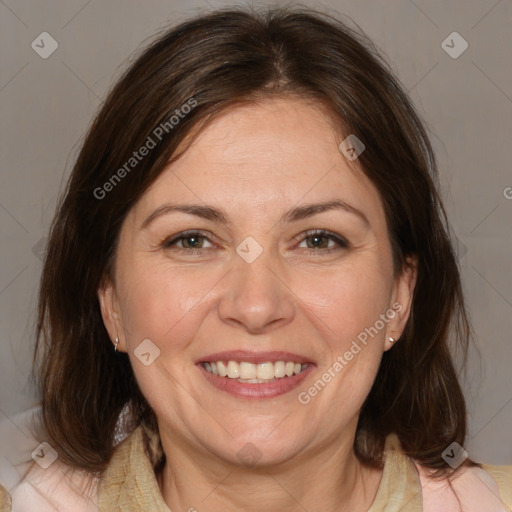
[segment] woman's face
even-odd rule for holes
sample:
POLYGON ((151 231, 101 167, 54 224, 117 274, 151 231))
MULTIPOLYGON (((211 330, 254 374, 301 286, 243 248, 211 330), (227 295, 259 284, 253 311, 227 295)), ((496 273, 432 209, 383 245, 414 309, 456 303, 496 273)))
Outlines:
POLYGON ((383 352, 391 347, 388 337, 399 338, 407 318, 414 279, 412 271, 395 277, 383 206, 376 189, 362 173, 350 168, 332 128, 322 111, 298 100, 276 99, 227 111, 208 126, 180 159, 168 167, 129 213, 121 229, 115 269, 115 283, 99 291, 104 320, 112 339, 119 335, 119 349, 128 353, 141 390, 157 415, 162 437, 234 464, 283 462, 298 454, 306 455, 338 443, 342 434, 351 442, 361 407, 372 386, 383 352))

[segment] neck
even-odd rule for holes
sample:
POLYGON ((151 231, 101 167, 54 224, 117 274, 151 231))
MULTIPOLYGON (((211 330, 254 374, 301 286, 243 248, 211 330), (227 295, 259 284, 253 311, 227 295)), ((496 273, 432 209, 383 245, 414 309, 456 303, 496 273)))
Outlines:
POLYGON ((163 435, 162 442, 168 459, 163 470, 157 477, 163 498, 171 510, 185 510, 193 512, 206 509, 210 512, 223 512, 233 510, 277 512, 293 512, 300 510, 331 512, 368 510, 374 500, 383 471, 362 465, 353 452, 353 437, 341 446, 339 440, 309 456, 295 457, 284 463, 262 467, 248 468, 230 464, 216 457, 190 457, 190 446, 169 445, 163 435))

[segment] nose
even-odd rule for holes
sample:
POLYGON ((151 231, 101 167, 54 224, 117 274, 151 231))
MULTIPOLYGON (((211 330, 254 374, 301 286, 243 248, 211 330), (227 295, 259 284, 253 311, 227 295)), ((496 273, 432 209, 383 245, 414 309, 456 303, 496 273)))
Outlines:
POLYGON ((265 333, 275 329, 283 327, 292 321, 295 313, 295 303, 293 293, 287 284, 286 279, 278 269, 279 265, 264 251, 253 263, 248 263, 240 257, 235 263, 235 267, 227 278, 226 287, 218 306, 218 312, 222 321, 243 328, 251 334, 265 333))

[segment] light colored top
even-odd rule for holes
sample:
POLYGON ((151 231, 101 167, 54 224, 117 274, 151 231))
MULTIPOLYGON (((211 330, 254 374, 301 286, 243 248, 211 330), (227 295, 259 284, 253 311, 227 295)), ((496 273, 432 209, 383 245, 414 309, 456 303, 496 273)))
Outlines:
MULTIPOLYGON (((4 455, 4 446, 0 445, 0 484, 0 512, 27 512, 99 512, 133 512, 138 511, 171 512, 162 497, 153 468, 158 437, 139 426, 118 445, 102 479, 93 480, 89 489, 84 491, 85 473, 71 470, 56 460, 46 469, 37 466, 21 484, 17 485, 21 474, 14 470, 16 461, 4 455)), ((428 472, 402 453, 397 435, 387 437, 384 458, 385 462, 382 478, 374 501, 368 512, 510 512, 512 508, 512 466, 493 466, 483 465, 483 469, 477 468, 464 468, 450 484, 445 480, 434 481, 428 477, 428 472)), ((38 449, 38 441, 33 441, 29 448, 29 454, 38 449)), ((5 440, 5 427, 0 421, 0 439, 5 440)), ((191 504, 191 509, 201 510, 201 503, 191 504)), ((18 437, 26 435, 19 427, 18 437)))

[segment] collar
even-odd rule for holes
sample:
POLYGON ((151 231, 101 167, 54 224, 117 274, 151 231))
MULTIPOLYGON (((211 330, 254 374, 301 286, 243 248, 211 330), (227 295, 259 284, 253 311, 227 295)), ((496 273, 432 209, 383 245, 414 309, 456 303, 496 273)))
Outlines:
MULTIPOLYGON (((99 490, 99 512, 117 510, 127 512, 149 510, 153 512, 171 512, 161 494, 154 471, 154 465, 159 443, 158 435, 143 426, 138 426, 116 449, 102 480, 99 490)), ((384 455, 384 466, 382 478, 374 501, 368 512, 422 512, 422 496, 419 475, 412 460, 403 454, 397 434, 390 434, 386 440, 384 455)))
POLYGON ((150 431, 141 425, 136 428, 125 440, 118 445, 103 477, 99 489, 98 503, 100 512, 104 512, 116 510, 127 512, 146 510, 154 512, 171 512, 162 497, 156 478, 152 461, 154 457, 156 441, 158 441, 158 435, 150 431))
POLYGON ((404 454, 399 440, 397 435, 393 433, 387 436, 384 452, 384 467, 380 485, 373 503, 367 512, 423 512, 421 485, 419 475, 415 465, 412 459, 404 454))

